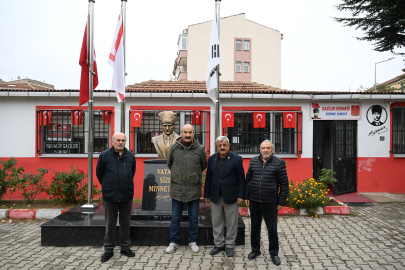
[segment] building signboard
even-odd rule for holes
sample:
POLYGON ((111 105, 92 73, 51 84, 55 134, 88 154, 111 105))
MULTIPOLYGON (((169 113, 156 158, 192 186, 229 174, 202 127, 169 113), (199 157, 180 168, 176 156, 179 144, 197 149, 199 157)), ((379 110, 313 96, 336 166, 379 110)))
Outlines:
POLYGON ((361 119, 361 105, 358 103, 343 103, 323 102, 317 103, 319 102, 312 102, 310 109, 310 118, 314 120, 357 120, 361 119))

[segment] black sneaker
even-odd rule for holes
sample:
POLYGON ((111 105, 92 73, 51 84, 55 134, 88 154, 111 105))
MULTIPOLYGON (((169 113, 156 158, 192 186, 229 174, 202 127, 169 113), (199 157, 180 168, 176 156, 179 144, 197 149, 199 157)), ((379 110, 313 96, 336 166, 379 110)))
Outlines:
POLYGON ((261 252, 260 251, 256 252, 253 252, 253 251, 249 253, 248 258, 248 259, 252 260, 256 258, 257 256, 261 255, 261 252))
POLYGON ((232 248, 226 248, 226 253, 227 257, 233 257, 234 255, 234 249, 232 248))
POLYGON ((277 266, 281 264, 281 261, 279 257, 277 256, 271 256, 272 261, 274 265, 278 265, 277 266))
POLYGON ((121 252, 121 254, 126 256, 129 257, 133 257, 135 256, 135 252, 134 252, 128 248, 129 249, 121 250, 120 254, 121 252))
POLYGON ((102 255, 101 260, 101 262, 106 262, 113 256, 113 252, 106 252, 102 255))

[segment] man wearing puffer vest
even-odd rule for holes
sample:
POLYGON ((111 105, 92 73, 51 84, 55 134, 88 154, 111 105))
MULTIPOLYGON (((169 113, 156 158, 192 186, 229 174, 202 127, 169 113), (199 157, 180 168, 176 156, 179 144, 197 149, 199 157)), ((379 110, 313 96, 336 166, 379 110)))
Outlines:
POLYGON ((260 151, 261 155, 252 158, 248 170, 246 177, 246 190, 245 199, 246 203, 249 207, 251 218, 251 246, 252 250, 248 256, 248 259, 254 259, 261 254, 260 247, 260 239, 262 218, 264 218, 268 232, 269 244, 269 251, 273 264, 278 265, 282 264, 278 256, 279 248, 277 229, 277 222, 278 210, 285 206, 289 190, 289 186, 285 162, 278 157, 273 155, 274 148, 270 140, 264 140, 260 146, 260 151))

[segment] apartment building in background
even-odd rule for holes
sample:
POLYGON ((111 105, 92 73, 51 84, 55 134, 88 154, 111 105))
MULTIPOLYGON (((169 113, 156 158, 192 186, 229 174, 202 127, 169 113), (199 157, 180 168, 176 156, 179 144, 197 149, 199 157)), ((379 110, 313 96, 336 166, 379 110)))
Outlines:
MULTIPOLYGON (((246 19, 244 13, 222 18, 220 19, 220 48, 222 64, 220 65, 221 81, 231 81, 254 82, 274 87, 281 88, 281 41, 284 37, 279 31, 246 19)), ((206 81, 210 37, 212 21, 208 21, 201 23, 191 25, 179 35, 177 55, 172 73, 176 80, 181 81, 206 81)))

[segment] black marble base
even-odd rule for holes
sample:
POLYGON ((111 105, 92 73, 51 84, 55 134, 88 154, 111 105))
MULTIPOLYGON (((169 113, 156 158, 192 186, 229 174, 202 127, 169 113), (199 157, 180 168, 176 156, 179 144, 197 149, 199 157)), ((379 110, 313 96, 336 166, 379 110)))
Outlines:
MULTIPOLYGON (((104 209, 101 203, 94 213, 89 214, 80 212, 80 205, 75 207, 53 219, 41 225, 41 246, 103 246, 103 241, 105 232, 104 209)), ((130 231, 131 237, 131 244, 134 246, 167 246, 170 242, 170 229, 171 211, 148 211, 142 210, 141 203, 134 203, 131 218, 131 227, 130 231)), ((199 226, 197 242, 198 245, 213 245, 213 237, 210 205, 200 202, 199 217, 199 226)), ((188 216, 187 212, 183 212, 183 216, 181 224, 179 245, 188 245, 188 216)), ((245 226, 241 217, 239 217, 238 232, 236 245, 245 245, 245 226)), ((117 223, 117 238, 119 234, 119 226, 117 223)))

